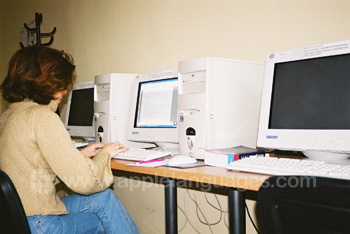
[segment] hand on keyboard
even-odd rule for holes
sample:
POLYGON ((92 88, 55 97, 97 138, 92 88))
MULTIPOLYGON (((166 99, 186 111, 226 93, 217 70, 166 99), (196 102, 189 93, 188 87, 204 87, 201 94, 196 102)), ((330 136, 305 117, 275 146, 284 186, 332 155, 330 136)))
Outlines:
POLYGON ((126 151, 122 152, 112 158, 129 160, 136 161, 146 161, 164 157, 170 155, 170 152, 165 151, 161 150, 150 150, 135 148, 131 148, 126 151))
POLYGON ((114 157, 120 153, 124 152, 125 151, 129 149, 123 146, 125 145, 123 145, 119 142, 114 142, 116 143, 109 143, 105 144, 103 148, 102 147, 101 152, 105 152, 105 151, 110 153, 112 156, 113 157, 114 157))
POLYGON ((104 144, 100 143, 92 143, 85 147, 80 150, 80 151, 84 156, 88 158, 93 157, 104 147, 104 144))

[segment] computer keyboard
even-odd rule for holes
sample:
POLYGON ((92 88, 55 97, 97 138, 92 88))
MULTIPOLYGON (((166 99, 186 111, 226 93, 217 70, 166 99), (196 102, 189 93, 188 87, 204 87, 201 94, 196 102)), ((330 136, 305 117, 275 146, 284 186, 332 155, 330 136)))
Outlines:
POLYGON ((84 141, 72 141, 72 142, 76 148, 81 148, 86 146, 89 145, 90 142, 84 141))
POLYGON ((342 164, 337 164, 327 163, 319 161, 294 159, 287 158, 267 157, 251 156, 231 163, 225 168, 232 170, 265 174, 276 175, 298 175, 317 176, 324 177, 350 180, 350 165, 342 164))
POLYGON ((136 161, 146 161, 161 158, 166 156, 171 155, 171 153, 167 151, 161 150, 149 150, 137 148, 129 148, 129 150, 120 153, 116 156, 112 158, 120 159, 136 161))

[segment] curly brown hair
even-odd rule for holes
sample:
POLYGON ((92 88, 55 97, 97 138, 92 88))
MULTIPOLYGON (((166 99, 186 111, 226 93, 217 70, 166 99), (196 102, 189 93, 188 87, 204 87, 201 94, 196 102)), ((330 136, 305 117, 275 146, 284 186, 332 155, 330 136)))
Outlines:
POLYGON ((25 47, 15 52, 10 61, 7 75, 0 87, 5 100, 11 103, 23 101, 25 99, 29 99, 40 104, 49 104, 53 97, 57 92, 71 89, 73 82, 73 73, 75 69, 72 56, 62 51, 40 45, 35 45, 33 46, 25 47))

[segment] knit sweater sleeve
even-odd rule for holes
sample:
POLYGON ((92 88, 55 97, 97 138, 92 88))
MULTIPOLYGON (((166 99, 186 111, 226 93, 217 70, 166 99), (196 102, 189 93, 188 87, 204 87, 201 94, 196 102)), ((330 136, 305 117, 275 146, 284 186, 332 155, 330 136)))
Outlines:
POLYGON ((84 157, 75 147, 59 116, 47 108, 38 107, 33 110, 33 133, 41 153, 51 170, 74 192, 82 194, 88 194, 101 191, 105 189, 111 185, 113 181, 113 176, 111 170, 110 163, 111 155, 107 152, 100 152, 92 159, 84 157))

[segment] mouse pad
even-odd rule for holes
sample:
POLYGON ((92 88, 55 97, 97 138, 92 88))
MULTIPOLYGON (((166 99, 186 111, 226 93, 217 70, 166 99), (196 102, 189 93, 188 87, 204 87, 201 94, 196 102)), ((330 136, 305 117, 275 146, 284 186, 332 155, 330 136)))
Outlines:
POLYGON ((203 166, 207 165, 203 163, 205 162, 198 162, 194 163, 187 164, 172 166, 166 165, 164 165, 168 167, 183 168, 190 168, 202 166, 203 166))

